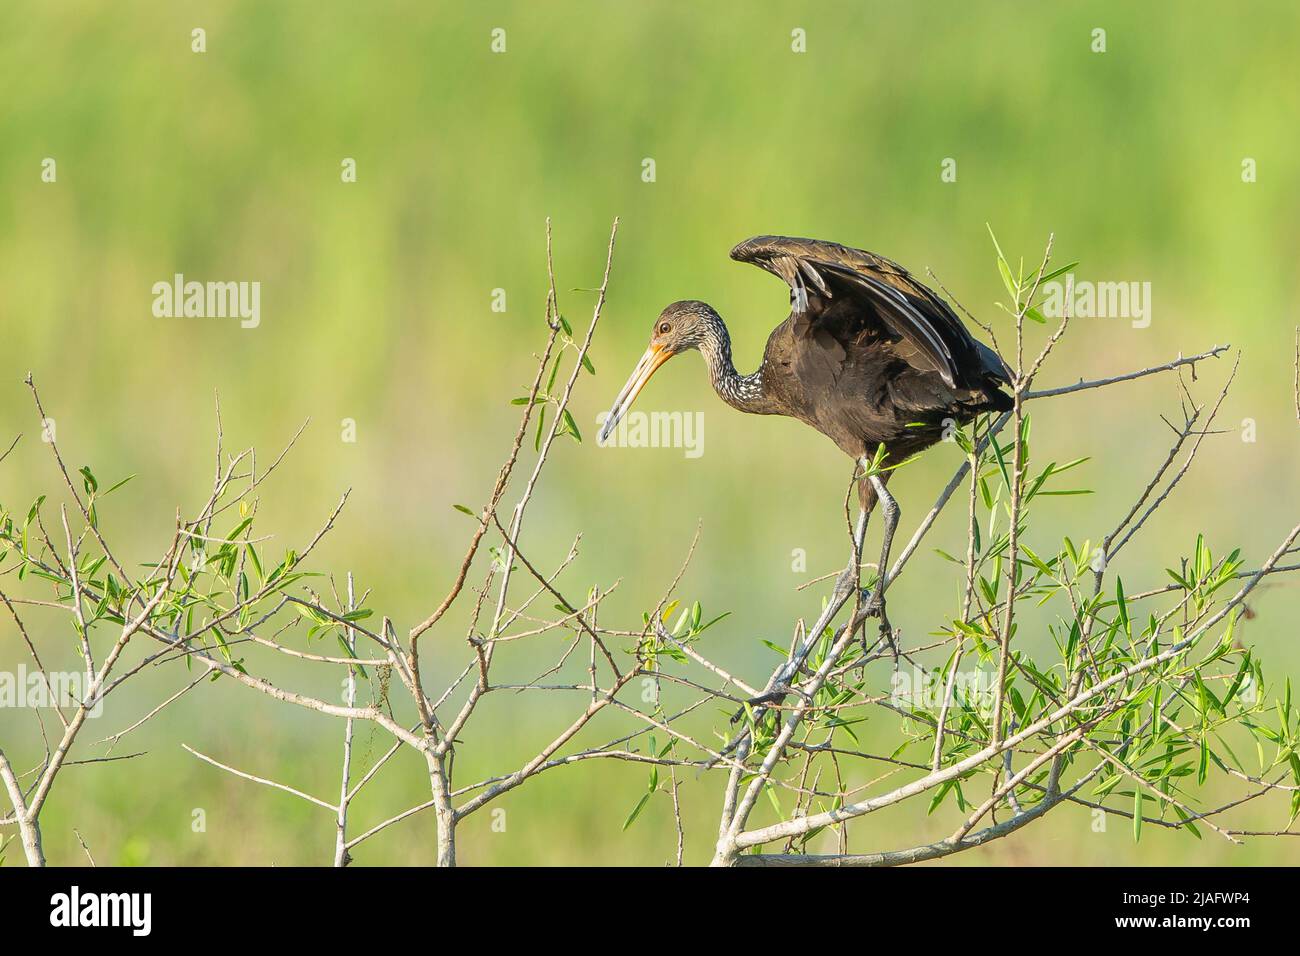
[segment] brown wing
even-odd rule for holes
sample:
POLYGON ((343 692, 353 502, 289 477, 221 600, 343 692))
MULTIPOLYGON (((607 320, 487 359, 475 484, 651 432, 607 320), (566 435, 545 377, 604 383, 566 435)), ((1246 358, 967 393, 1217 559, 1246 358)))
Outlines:
POLYGON ((740 243, 731 250, 731 259, 755 264, 785 280, 791 289, 792 315, 796 334, 832 337, 842 345, 856 341, 864 334, 900 339, 897 356, 915 367, 935 370, 950 387, 976 387, 988 378, 1009 381, 1009 374, 996 354, 975 340, 946 302, 896 263, 869 252, 819 240, 774 236, 758 236, 740 243))

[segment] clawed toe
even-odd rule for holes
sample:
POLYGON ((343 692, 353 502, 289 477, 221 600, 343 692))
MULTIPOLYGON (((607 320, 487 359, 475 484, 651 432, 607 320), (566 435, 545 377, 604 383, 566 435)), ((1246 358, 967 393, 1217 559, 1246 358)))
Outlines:
POLYGON ((739 708, 730 718, 730 724, 735 725, 746 715, 746 708, 756 708, 778 703, 792 690, 786 683, 779 683, 770 690, 756 696, 749 698, 745 701, 746 707, 739 708))
POLYGON ((862 607, 862 614, 868 617, 878 617, 883 619, 885 615, 885 602, 883 594, 879 596, 870 589, 864 588, 861 593, 862 607))
POLYGON ((759 706, 778 702, 792 692, 792 688, 787 684, 782 682, 775 685, 772 689, 754 697, 750 698, 745 702, 751 706, 759 706))

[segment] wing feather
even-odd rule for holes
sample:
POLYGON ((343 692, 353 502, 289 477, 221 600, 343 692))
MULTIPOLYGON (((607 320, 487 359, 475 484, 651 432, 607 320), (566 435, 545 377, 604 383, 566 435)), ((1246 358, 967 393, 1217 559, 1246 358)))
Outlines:
MULTIPOLYGON (((823 241, 779 236, 758 236, 742 242, 731 250, 731 258, 756 265, 784 280, 790 286, 792 307, 801 324, 816 326, 823 310, 818 308, 817 297, 824 301, 846 296, 863 307, 852 311, 856 320, 907 340, 937 371, 949 386, 964 384, 963 367, 985 366, 985 353, 947 303, 895 262, 869 252, 823 241)), ((834 313, 842 319, 845 310, 839 309, 834 313)))

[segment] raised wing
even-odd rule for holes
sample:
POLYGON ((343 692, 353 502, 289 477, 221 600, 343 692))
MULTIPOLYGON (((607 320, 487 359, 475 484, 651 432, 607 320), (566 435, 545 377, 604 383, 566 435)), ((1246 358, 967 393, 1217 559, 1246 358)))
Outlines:
POLYGON ((950 387, 974 386, 987 376, 1009 381, 1009 373, 991 350, 978 344, 947 303, 896 263, 869 252, 819 240, 776 236, 758 236, 740 243, 731 250, 731 259, 754 264, 783 279, 790 287, 796 330, 811 333, 831 322, 836 327, 825 329, 838 339, 851 338, 862 331, 883 332, 906 341, 920 364, 933 367, 950 387))

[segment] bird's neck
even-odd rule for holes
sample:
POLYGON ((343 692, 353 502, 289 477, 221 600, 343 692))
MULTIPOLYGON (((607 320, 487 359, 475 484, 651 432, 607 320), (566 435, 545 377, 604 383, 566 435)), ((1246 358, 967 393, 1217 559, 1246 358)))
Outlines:
POLYGON ((761 414, 770 412, 764 389, 762 365, 751 374, 743 375, 738 372, 733 363, 729 333, 724 323, 719 319, 708 324, 699 348, 707 364, 711 383, 715 391, 723 401, 740 411, 761 414))

